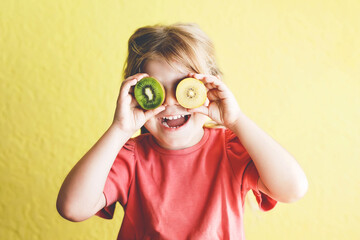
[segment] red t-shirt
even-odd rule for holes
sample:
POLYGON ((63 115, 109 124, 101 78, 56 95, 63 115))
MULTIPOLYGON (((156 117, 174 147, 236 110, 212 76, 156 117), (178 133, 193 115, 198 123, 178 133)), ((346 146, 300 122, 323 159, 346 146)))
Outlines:
POLYGON ((205 128, 205 133, 201 141, 192 147, 180 150, 169 150, 161 148, 154 140, 150 134, 144 134, 129 140, 119 153, 108 176, 104 191, 107 203, 105 208, 98 212, 97 215, 104 218, 112 218, 117 200, 124 207, 124 216, 118 239, 170 239, 174 240, 187 239, 244 239, 243 222, 243 209, 246 192, 252 189, 261 209, 265 211, 272 209, 277 202, 259 191, 257 185, 259 176, 254 164, 247 152, 235 134, 228 130, 221 128, 205 128))

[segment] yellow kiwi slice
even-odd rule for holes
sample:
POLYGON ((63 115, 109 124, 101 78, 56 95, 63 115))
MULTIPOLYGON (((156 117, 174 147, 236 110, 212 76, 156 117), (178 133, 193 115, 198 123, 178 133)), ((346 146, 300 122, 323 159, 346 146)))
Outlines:
POLYGON ((154 109, 162 105, 165 99, 165 91, 163 85, 158 81, 154 78, 150 77, 145 77, 140 80, 135 86, 134 91, 134 95, 136 100, 143 109, 148 110, 154 109))
POLYGON ((200 80, 193 78, 185 78, 179 83, 176 89, 176 98, 180 105, 184 107, 185 108, 195 108, 199 107, 205 103, 207 96, 207 91, 205 86, 200 80))

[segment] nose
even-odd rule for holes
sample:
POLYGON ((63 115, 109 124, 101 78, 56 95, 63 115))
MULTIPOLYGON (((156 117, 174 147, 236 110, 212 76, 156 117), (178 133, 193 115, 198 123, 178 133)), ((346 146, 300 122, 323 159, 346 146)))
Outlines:
POLYGON ((178 103, 176 97, 175 91, 170 89, 166 89, 165 92, 165 100, 163 104, 166 106, 173 105, 179 104, 178 103))

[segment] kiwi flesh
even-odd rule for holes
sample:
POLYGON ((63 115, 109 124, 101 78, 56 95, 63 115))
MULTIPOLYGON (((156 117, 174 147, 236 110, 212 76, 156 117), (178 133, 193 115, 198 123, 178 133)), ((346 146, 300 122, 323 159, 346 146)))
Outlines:
POLYGON ((165 99, 165 91, 163 85, 153 77, 145 77, 140 80, 135 86, 134 90, 134 94, 135 98, 138 103, 143 109, 148 110, 154 109, 162 105, 165 99))
POLYGON ((207 91, 205 86, 200 80, 193 78, 184 78, 178 85, 176 89, 176 98, 180 105, 184 107, 184 108, 188 108, 190 109, 199 107, 205 103, 207 96, 207 91))

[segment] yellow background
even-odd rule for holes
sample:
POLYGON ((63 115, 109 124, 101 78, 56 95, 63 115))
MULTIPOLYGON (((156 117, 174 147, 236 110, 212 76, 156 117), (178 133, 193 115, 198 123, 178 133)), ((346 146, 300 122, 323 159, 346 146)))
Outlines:
POLYGON ((72 223, 61 218, 56 211, 55 204, 58 191, 65 176, 72 167, 103 133, 111 123, 121 78, 121 71, 125 58, 127 40, 137 27, 157 23, 196 22, 214 40, 219 64, 224 73, 224 80, 233 91, 243 111, 296 157, 309 178, 309 191, 304 198, 294 204, 279 204, 274 210, 265 213, 258 210, 251 197, 245 209, 245 232, 248 240, 263 239, 360 239, 360 128, 360 1, 333 1, 329 0, 305 1, 263 1, 241 0, 215 1, 208 0, 140 1, 106 0, 102 1, 44 0, 0 0, 0 142, 0 195, 0 240, 25 239, 116 239, 123 213, 118 204, 115 219, 110 221, 94 217, 82 223, 72 223))

